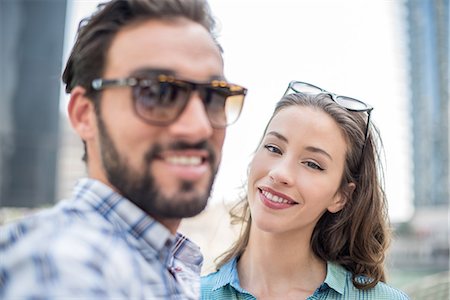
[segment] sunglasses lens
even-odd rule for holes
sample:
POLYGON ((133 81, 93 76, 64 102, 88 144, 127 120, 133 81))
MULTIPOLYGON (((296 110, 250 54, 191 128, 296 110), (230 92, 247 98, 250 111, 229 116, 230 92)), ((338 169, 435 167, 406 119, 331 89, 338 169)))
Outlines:
POLYGON ((368 108, 368 106, 363 102, 359 100, 352 98, 343 96, 339 96, 335 98, 335 101, 340 105, 350 110, 357 111, 366 111, 368 108))
POLYGON ((223 128, 235 122, 239 116, 242 108, 245 95, 244 90, 240 88, 240 91, 231 91, 231 87, 206 87, 203 92, 202 96, 211 125, 216 128, 223 128))
POLYGON ((317 94, 322 93, 322 90, 319 88, 309 84, 300 82, 296 82, 291 85, 291 90, 293 90, 295 92, 306 94, 317 94))
POLYGON ((147 120, 154 123, 165 124, 169 123, 176 119, 186 104, 190 91, 189 86, 172 82, 160 82, 156 81, 146 82, 146 85, 138 85, 134 87, 134 95, 136 111, 138 115, 147 120))
POLYGON ((236 122, 240 115, 243 106, 245 95, 241 94, 239 95, 233 95, 228 97, 225 106, 225 111, 227 118, 227 125, 234 124, 232 123, 236 122))
POLYGON ((185 108, 190 98, 191 92, 196 89, 199 92, 205 106, 205 109, 212 126, 215 128, 223 128, 235 122, 238 118, 240 114, 245 96, 246 89, 239 86, 228 84, 223 82, 207 84, 196 84, 180 80, 163 81, 147 79, 149 80, 140 80, 138 85, 134 86, 133 89, 136 113, 142 118, 150 123, 158 125, 167 125, 176 120, 185 108))

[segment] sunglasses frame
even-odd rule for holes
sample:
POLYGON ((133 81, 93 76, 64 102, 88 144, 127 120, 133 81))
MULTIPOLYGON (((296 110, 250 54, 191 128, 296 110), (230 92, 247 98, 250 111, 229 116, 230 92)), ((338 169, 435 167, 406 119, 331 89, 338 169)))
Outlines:
POLYGON ((186 99, 175 116, 169 120, 161 121, 151 120, 139 113, 137 106, 137 101, 136 92, 133 88, 133 95, 134 109, 137 116, 138 116, 147 123, 158 126, 167 126, 176 121, 185 109, 190 98, 192 92, 208 88, 228 88, 230 94, 226 97, 237 96, 242 96, 241 104, 238 112, 234 120, 223 125, 219 125, 212 121, 208 112, 208 108, 203 100, 206 113, 212 127, 217 129, 221 129, 233 124, 238 120, 243 108, 245 97, 248 90, 244 87, 221 80, 213 80, 209 82, 195 82, 182 79, 179 79, 172 75, 162 74, 151 74, 155 72, 147 71, 148 72, 137 75, 124 78, 112 79, 97 78, 92 81, 91 85, 94 90, 100 91, 106 88, 119 87, 150 87, 155 80, 159 83, 174 83, 186 86, 187 90, 186 99))

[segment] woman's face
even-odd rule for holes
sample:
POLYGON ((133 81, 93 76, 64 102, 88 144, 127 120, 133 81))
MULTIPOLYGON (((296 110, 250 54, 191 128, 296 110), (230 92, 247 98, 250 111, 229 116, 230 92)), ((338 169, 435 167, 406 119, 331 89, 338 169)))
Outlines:
POLYGON ((250 165, 248 188, 248 199, 253 222, 260 230, 273 233, 282 233, 294 231, 311 234, 315 225, 323 213, 327 210, 333 213, 339 211, 345 205, 345 199, 341 195, 339 189, 344 168, 347 145, 342 133, 336 122, 323 111, 308 107, 290 106, 283 109, 276 114, 268 126, 266 133, 250 165))

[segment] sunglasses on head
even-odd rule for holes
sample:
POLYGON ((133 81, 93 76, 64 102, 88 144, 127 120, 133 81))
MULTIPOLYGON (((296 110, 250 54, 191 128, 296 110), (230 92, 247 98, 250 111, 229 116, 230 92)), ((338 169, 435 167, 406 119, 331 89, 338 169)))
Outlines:
POLYGON ((329 96, 333 101, 342 107, 350 111, 359 112, 366 112, 368 115, 365 132, 365 145, 368 135, 368 131, 370 120, 371 112, 374 108, 360 100, 353 98, 345 96, 338 95, 334 93, 329 92, 321 88, 311 84, 305 82, 297 81, 291 81, 288 86, 284 94, 285 95, 294 93, 311 94, 325 94, 329 96))
POLYGON ((247 89, 238 85, 232 84, 222 80, 213 80, 205 83, 193 82, 176 78, 175 76, 153 71, 146 71, 126 78, 116 79, 104 79, 100 78, 92 81, 92 89, 99 91, 106 88, 131 86, 135 113, 143 120, 151 125, 165 126, 169 125, 175 121, 182 113, 186 107, 192 93, 196 90, 202 100, 208 117, 212 127, 219 129, 227 127, 237 121, 242 109, 247 89))

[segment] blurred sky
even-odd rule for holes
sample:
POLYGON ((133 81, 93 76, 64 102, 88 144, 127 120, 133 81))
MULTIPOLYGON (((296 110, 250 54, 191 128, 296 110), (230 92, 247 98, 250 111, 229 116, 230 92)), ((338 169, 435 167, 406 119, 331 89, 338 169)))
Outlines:
MULTIPOLYGON (((291 80, 298 80, 312 83, 330 91, 362 100, 374 106, 372 121, 380 128, 385 150, 385 181, 391 219, 395 222, 404 221, 410 218, 413 212, 412 197, 412 184, 411 143, 409 115, 410 111, 408 88, 408 59, 404 20, 403 1, 399 0, 367 1, 349 0, 208 0, 217 22, 219 41, 224 49, 225 75, 229 81, 243 85, 249 89, 242 115, 237 123, 228 128, 222 161, 210 203, 235 200, 246 178, 247 167, 274 107, 291 80)), ((94 0, 68 0, 66 36, 64 63, 73 44, 79 20, 92 12, 100 1, 94 0)))

